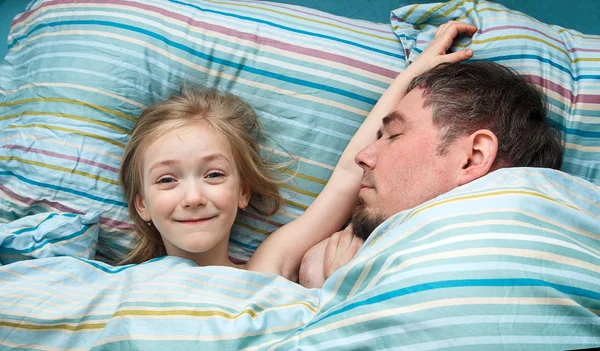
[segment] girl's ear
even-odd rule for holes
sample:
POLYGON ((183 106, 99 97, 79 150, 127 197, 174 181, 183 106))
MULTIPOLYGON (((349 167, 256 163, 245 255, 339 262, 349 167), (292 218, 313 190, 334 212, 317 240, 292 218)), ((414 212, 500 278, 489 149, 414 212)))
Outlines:
POLYGON ((137 194, 134 201, 135 207, 138 214, 142 219, 143 221, 147 222, 151 221, 151 216, 149 211, 145 203, 145 201, 142 195, 138 194, 137 194))
POLYGON ((467 144, 465 161, 460 172, 458 180, 458 185, 463 185, 479 178, 489 173, 496 158, 498 147, 498 140, 495 134, 489 130, 485 129, 481 129, 473 133, 468 139, 467 144))
POLYGON ((251 196, 251 190, 249 186, 242 185, 240 188, 240 195, 238 203, 238 208, 242 209, 242 210, 246 208, 248 206, 251 196))

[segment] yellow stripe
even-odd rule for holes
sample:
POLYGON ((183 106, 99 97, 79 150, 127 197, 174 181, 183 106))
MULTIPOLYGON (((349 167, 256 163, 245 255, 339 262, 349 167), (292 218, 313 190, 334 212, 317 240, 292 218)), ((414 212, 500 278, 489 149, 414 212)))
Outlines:
POLYGON ((204 317, 212 317, 217 316, 232 320, 244 315, 248 315, 252 318, 255 318, 259 315, 254 311, 249 309, 245 309, 236 314, 231 314, 220 311, 209 311, 187 310, 120 310, 111 315, 116 317, 125 316, 181 316, 204 317))
POLYGON ((32 116, 43 116, 47 115, 81 121, 97 125, 100 125, 122 133, 129 134, 130 132, 129 130, 107 123, 92 119, 69 114, 38 111, 23 111, 23 112, 16 114, 0 117, 0 121, 5 120, 17 118, 25 115, 32 116))
MULTIPOLYGON (((245 309, 236 314, 232 314, 220 311, 178 310, 120 310, 115 312, 111 317, 139 316, 150 317, 154 316, 159 317, 188 316, 193 317, 222 317, 230 320, 234 320, 244 315, 247 315, 254 319, 260 314, 250 309, 245 309)), ((59 329, 73 331, 77 331, 95 329, 102 329, 106 327, 107 323, 82 324, 77 325, 61 324, 38 325, 22 323, 0 322, 0 326, 16 329, 45 330, 59 329)), ((296 305, 300 305, 305 307, 314 313, 316 309, 307 303, 299 300, 298 302, 277 306, 279 310, 282 307, 290 307, 296 305)))
POLYGON ((100 140, 104 141, 111 144, 124 148, 125 144, 118 142, 108 138, 89 133, 82 132, 67 128, 60 127, 43 124, 37 124, 20 125, 13 125, 6 127, 10 129, 33 128, 43 128, 53 130, 57 130, 71 133, 100 140))
MULTIPOLYGON (((577 207, 561 202, 560 202, 555 199, 537 192, 521 190, 504 190, 502 191, 493 191, 481 194, 459 196, 448 199, 437 201, 431 204, 422 207, 416 210, 407 217, 406 217, 405 221, 409 220, 416 215, 432 208, 450 203, 455 202, 466 200, 476 199, 501 195, 517 195, 517 194, 534 196, 548 200, 571 208, 577 211, 580 211, 577 207)), ((384 236, 379 236, 372 241, 368 246, 372 246, 384 236)))
POLYGON ((63 98, 33 98, 27 99, 0 103, 0 106, 11 106, 20 104, 24 103, 35 102, 52 102, 67 103, 91 108, 100 111, 118 116, 134 122, 136 121, 136 118, 130 116, 124 113, 97 105, 81 101, 71 99, 63 98))
POLYGON ((9 161, 17 161, 23 163, 46 168, 58 171, 62 171, 62 172, 74 174, 86 177, 105 182, 111 184, 115 185, 119 185, 119 182, 106 178, 102 177, 86 172, 76 170, 69 168, 52 165, 36 161, 22 159, 18 157, 12 156, 9 157, 5 156, 0 156, 0 160, 9 161))
POLYGON ((265 235, 269 235, 270 233, 268 231, 256 228, 248 224, 235 221, 235 224, 248 229, 252 231, 258 232, 265 235))
POLYGON ((297 177, 311 181, 317 183, 325 185, 327 182, 327 180, 325 180, 300 173, 297 173, 291 170, 287 169, 282 169, 283 172, 293 175, 296 177, 297 177))
POLYGON ((416 4, 412 6, 403 17, 402 19, 405 23, 407 20, 407 19, 414 10, 420 6, 421 6, 420 4, 416 4))
POLYGON ((439 201, 434 203, 420 208, 407 217, 406 220, 408 220, 418 214, 429 209, 442 205, 454 202, 466 200, 482 198, 501 195, 528 195, 545 199, 556 203, 562 205, 566 206, 577 211, 580 211, 577 207, 558 201, 553 198, 537 192, 522 190, 504 190, 500 191, 493 191, 481 194, 460 196, 444 200, 439 201))
MULTIPOLYGON (((427 17, 441 8, 447 4, 445 3, 441 3, 428 11, 420 18, 414 23, 419 24, 427 18, 427 17)), ((462 0, 453 7, 451 8, 442 15, 440 15, 436 17, 430 19, 430 21, 445 16, 443 15, 447 14, 453 11, 459 7, 466 2, 473 2, 473 0, 469 1, 465 0, 462 0)))
POLYGON ((332 23, 324 21, 301 16, 290 13, 268 8, 240 3, 221 2, 217 1, 210 1, 218 4, 225 5, 243 7, 252 8, 260 10, 272 12, 277 14, 315 23, 348 31, 362 35, 368 36, 383 40, 395 42, 398 41, 394 38, 386 37, 346 27, 332 23))
MULTIPOLYGON (((550 43, 542 39, 536 37, 525 35, 507 35, 505 36, 494 37, 482 40, 471 40, 471 44, 481 44, 493 42, 502 40, 519 39, 531 40, 536 41, 549 46, 562 53, 566 56, 569 56, 569 54, 558 46, 550 43)), ((458 47, 466 47, 463 43, 462 45, 455 45, 458 47)))
POLYGON ((25 84, 13 90, 0 90, 0 91, 4 91, 7 95, 12 94, 25 89, 32 88, 47 87, 51 87, 72 88, 105 95, 138 107, 142 109, 146 108, 146 106, 142 104, 114 93, 90 87, 77 84, 65 83, 56 83, 42 82, 38 82, 34 84, 25 84))
POLYGON ((300 203, 289 200, 285 200, 284 202, 292 206, 305 210, 309 207, 300 203))
POLYGON ((280 184, 280 187, 293 191, 297 193, 298 193, 316 198, 319 195, 316 193, 310 192, 302 189, 285 184, 280 184))

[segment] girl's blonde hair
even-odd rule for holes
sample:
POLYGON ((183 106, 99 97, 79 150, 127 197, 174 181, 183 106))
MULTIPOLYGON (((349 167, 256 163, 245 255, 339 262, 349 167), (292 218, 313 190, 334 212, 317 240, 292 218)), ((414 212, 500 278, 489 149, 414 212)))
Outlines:
POLYGON ((195 123, 200 123, 211 128, 229 143, 240 175, 241 185, 251 190, 251 199, 250 206, 256 211, 265 215, 272 215, 278 211, 282 202, 277 174, 281 169, 281 164, 274 164, 260 155, 257 139, 262 136, 257 116, 252 107, 235 95, 214 89, 183 87, 181 93, 144 110, 132 130, 130 139, 125 148, 121 163, 119 179, 127 200, 129 213, 134 222, 135 230, 140 239, 133 250, 123 259, 122 264, 141 263, 153 258, 167 255, 166 250, 159 232, 154 225, 148 225, 138 214, 135 205, 136 196, 143 193, 143 153, 150 144, 166 132, 195 123))

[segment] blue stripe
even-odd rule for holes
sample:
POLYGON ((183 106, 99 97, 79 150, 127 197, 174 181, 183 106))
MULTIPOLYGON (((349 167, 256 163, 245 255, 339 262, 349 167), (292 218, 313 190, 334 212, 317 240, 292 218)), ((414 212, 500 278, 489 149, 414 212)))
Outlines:
POLYGON ((10 171, 0 171, 0 176, 12 176, 26 183, 40 187, 61 191, 73 194, 78 196, 82 196, 99 202, 106 203, 114 205, 123 207, 127 207, 127 204, 119 201, 98 197, 85 192, 80 191, 68 188, 58 186, 50 184, 47 184, 35 181, 16 174, 10 171))
POLYGON ((279 24, 264 20, 220 11, 207 9, 199 7, 199 6, 175 0, 168 0, 171 2, 185 6, 194 8, 200 11, 207 12, 254 22, 265 24, 274 27, 286 30, 287 31, 299 33, 305 35, 318 37, 343 43, 348 45, 355 46, 370 51, 404 60, 404 56, 392 52, 388 52, 383 50, 356 43, 351 41, 335 37, 312 32, 297 29, 285 26, 279 24))
POLYGON ((49 240, 44 240, 40 243, 36 245, 32 245, 32 246, 26 249, 21 249, 11 248, 11 251, 22 253, 29 253, 33 251, 37 250, 49 244, 52 244, 71 239, 82 235, 89 230, 91 226, 86 226, 79 231, 69 235, 49 240))
POLYGON ((390 291, 383 294, 377 295, 362 301, 352 303, 337 310, 325 315, 321 318, 312 321, 304 328, 306 328, 320 321, 349 311, 359 307, 376 304, 388 300, 420 292, 440 289, 462 287, 509 287, 529 286, 531 287, 538 286, 552 288, 561 292, 567 295, 574 295, 597 300, 600 300, 600 292, 593 291, 570 286, 552 283, 537 279, 524 279, 518 278, 512 279, 484 279, 462 280, 452 280, 427 283, 390 291))
MULTIPOLYGON (((496 56, 487 58, 483 60, 479 59, 472 59, 469 61, 498 61, 520 59, 534 59, 546 64, 548 64, 566 73, 570 76, 572 80, 577 81, 586 79, 592 80, 596 80, 600 79, 600 75, 579 75, 577 76, 572 73, 570 69, 560 65, 554 62, 549 59, 541 57, 537 55, 527 54, 513 54, 515 55, 496 56)), ((420 54, 423 50, 416 48, 412 49, 420 54)))
MULTIPOLYGON (((20 230, 14 231, 13 234, 20 234, 22 233, 36 230, 44 223, 57 215, 56 213, 51 213, 51 214, 41 221, 40 223, 33 227, 24 228, 20 230)), ((63 216, 68 217, 75 217, 78 215, 72 214, 62 214, 63 216)))
POLYGON ((229 240, 229 242, 241 247, 245 248, 249 250, 254 251, 256 250, 257 246, 250 245, 239 241, 234 239, 231 236, 229 240))
MULTIPOLYGON (((546 122, 550 125, 557 128, 562 132, 569 135, 574 135, 582 137, 593 138, 600 138, 600 132, 588 131, 571 128, 568 128, 564 125, 560 123, 550 119, 547 119, 546 122)), ((566 139, 566 136, 561 139, 566 139)), ((577 141, 580 143, 583 141, 577 141)))
MULTIPOLYGON (((106 267, 99 263, 94 261, 81 258, 80 257, 70 256, 70 258, 73 258, 90 265, 106 273, 111 274, 115 274, 120 272, 140 265, 137 264, 133 264, 117 267, 110 266, 110 268, 106 267)), ((141 265, 153 262, 159 261, 169 256, 161 256, 163 257, 154 258, 146 262, 141 265)))
POLYGON ((173 47, 205 60, 233 68, 239 71, 243 71, 298 85, 304 86, 333 93, 373 105, 378 101, 373 99, 345 90, 301 79, 291 77, 269 71, 248 66, 212 56, 195 50, 190 47, 180 43, 175 42, 157 33, 144 29, 124 24, 106 21, 80 20, 82 21, 62 21, 38 25, 26 34, 18 38, 9 46, 9 50, 13 46, 18 42, 26 38, 31 34, 45 27, 53 27, 63 25, 67 26, 74 25, 102 25, 115 27, 136 32, 152 37, 165 43, 173 47))

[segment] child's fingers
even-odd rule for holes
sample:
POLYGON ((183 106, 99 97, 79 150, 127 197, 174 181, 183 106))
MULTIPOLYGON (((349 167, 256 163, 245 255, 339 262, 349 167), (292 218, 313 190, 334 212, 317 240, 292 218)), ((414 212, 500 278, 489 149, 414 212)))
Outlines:
POLYGON ((464 33, 468 35, 472 35, 478 30, 475 26, 466 23, 454 21, 449 22, 444 24, 440 26, 436 32, 435 38, 442 35, 447 35, 454 38, 460 33, 464 33))
POLYGON ((461 62, 470 58, 473 56, 473 51, 470 49, 465 49, 460 51, 452 53, 447 54, 441 57, 441 62, 446 63, 461 62))

